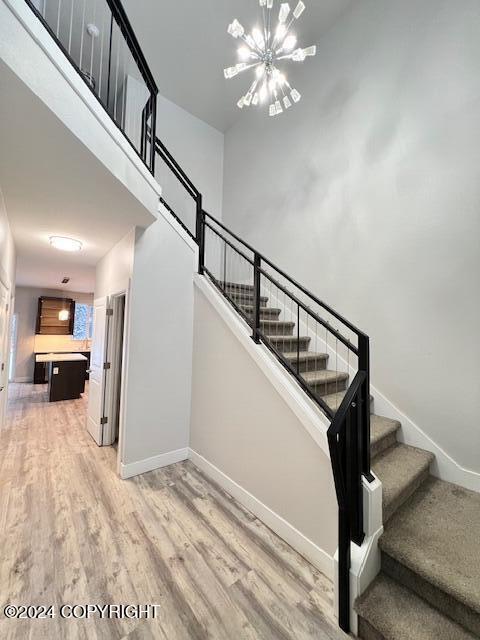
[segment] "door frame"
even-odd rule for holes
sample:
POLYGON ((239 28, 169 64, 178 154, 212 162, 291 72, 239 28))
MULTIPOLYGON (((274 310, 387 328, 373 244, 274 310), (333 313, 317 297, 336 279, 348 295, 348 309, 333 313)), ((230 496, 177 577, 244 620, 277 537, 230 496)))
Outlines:
MULTIPOLYGON (((0 272, 0 283, 5 289, 8 308, 5 319, 5 334, 3 338, 5 352, 5 372, 4 376, 5 380, 5 385, 0 397, 0 431, 4 427, 9 389, 10 352, 10 337, 11 319, 13 311, 13 303, 14 299, 11 284, 8 280, 3 278, 0 272)), ((2 338, 0 335, 0 341, 2 338)))

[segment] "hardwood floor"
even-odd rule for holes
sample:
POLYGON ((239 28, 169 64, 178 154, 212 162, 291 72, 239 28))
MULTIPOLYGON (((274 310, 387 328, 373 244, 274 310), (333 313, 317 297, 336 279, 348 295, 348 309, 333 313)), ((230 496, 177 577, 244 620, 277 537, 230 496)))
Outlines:
POLYGON ((84 428, 85 400, 47 403, 45 387, 26 384, 11 385, 7 425, 0 435, 0 638, 71 639, 189 640, 193 639, 262 640, 340 639, 348 637, 339 631, 332 616, 332 584, 259 521, 188 462, 122 482, 115 473, 115 449, 97 447, 84 428), (112 619, 66 620, 57 616, 54 620, 7 620, 2 613, 7 603, 43 605, 82 604, 160 604, 155 620, 112 619))

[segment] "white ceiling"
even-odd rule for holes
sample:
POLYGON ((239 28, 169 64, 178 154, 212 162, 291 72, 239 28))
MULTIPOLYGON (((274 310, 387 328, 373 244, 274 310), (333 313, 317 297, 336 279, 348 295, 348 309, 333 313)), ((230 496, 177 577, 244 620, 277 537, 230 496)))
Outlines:
MULTIPOLYGON (((221 131, 226 131, 242 114, 235 104, 248 87, 249 79, 241 76, 229 81, 224 80, 223 69, 237 62, 236 50, 239 44, 226 33, 228 25, 236 16, 247 29, 257 24, 260 13, 258 0, 176 0, 172 1, 150 0, 122 0, 150 67, 156 79, 160 93, 188 111, 221 131)), ((299 21, 296 31, 300 41, 307 46, 318 43, 319 39, 355 0, 305 0, 307 9, 299 21)), ((297 0, 289 0, 293 7, 297 0)))
POLYGON ((140 204, 27 87, 0 61, 0 183, 18 254, 16 284, 26 286, 35 286, 82 292, 92 292, 94 288, 95 264, 136 224, 144 224, 146 213, 140 204), (80 253, 72 254, 53 249, 48 242, 51 235, 69 236, 81 240, 85 246, 80 253), (71 277, 69 285, 61 285, 64 276, 71 277))

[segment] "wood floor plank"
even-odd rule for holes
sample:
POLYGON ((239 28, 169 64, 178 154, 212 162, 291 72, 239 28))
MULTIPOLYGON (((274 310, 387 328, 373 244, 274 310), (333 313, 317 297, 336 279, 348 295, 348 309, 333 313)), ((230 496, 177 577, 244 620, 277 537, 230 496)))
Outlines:
POLYGON ((334 621, 332 583, 190 462, 176 464, 127 481, 120 480, 116 472, 116 450, 97 447, 85 428, 86 399, 48 404, 45 387, 26 384, 11 385, 6 426, 0 433, 0 608, 7 604, 159 604, 155 620, 114 619, 110 620, 8 620, 0 614, 0 635, 2 639, 90 640, 288 640, 345 638, 334 621))

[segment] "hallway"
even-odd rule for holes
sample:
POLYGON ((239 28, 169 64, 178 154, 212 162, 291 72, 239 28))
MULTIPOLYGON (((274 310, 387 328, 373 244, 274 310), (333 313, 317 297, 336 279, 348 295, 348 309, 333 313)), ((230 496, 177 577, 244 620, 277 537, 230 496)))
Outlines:
POLYGON ((3 551, 0 563, 1 605, 55 604, 58 616, 53 620, 8 620, 0 616, 0 638, 59 638, 202 639, 338 639, 344 637, 332 619, 332 584, 255 518, 210 481, 189 462, 180 464, 123 482, 115 474, 116 455, 113 448, 97 448, 84 428, 85 400, 55 403, 45 403, 45 388, 28 384, 11 385, 7 427, 0 435, 0 545, 3 551), (61 620, 57 609, 63 604, 159 604, 156 620, 61 620))

